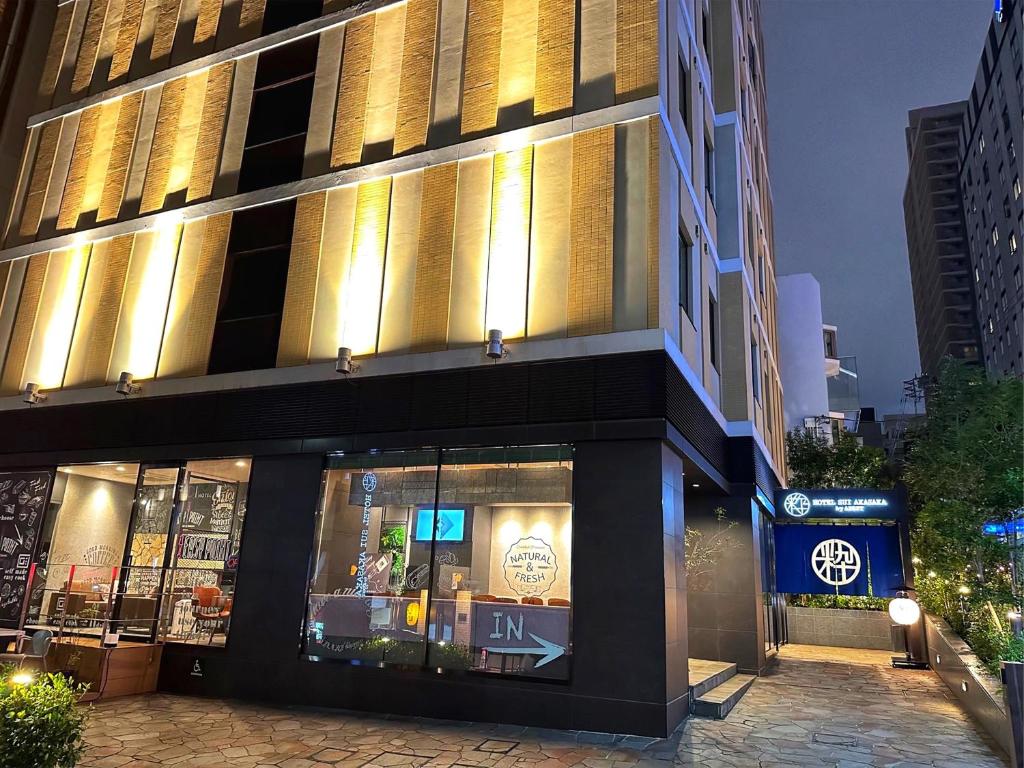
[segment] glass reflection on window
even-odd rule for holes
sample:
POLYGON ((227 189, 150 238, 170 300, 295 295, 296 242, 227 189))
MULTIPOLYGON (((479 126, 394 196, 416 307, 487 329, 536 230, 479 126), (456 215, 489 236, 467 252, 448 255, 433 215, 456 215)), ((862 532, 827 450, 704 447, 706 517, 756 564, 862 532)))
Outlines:
POLYGON ((554 447, 458 451, 426 451, 331 457, 325 474, 312 570, 305 642, 306 653, 317 657, 419 665, 442 668, 566 678, 571 654, 570 607, 572 512, 572 465, 570 448, 554 447))

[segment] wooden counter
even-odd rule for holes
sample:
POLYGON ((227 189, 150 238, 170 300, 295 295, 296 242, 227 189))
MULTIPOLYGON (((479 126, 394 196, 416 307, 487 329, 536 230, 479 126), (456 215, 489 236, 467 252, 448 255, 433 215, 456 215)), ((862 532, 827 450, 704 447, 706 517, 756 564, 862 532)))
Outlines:
POLYGON ((47 665, 50 672, 63 672, 73 677, 77 681, 89 685, 89 691, 84 698, 85 701, 155 691, 156 687, 163 645, 123 642, 115 648, 102 648, 97 639, 81 638, 76 643, 54 642, 47 658, 47 665))

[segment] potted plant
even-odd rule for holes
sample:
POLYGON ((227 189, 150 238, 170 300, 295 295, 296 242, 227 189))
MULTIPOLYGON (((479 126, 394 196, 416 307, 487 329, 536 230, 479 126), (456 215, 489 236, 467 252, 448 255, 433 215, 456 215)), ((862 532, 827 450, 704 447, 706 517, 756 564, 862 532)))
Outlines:
POLYGON ((89 710, 77 705, 88 686, 78 684, 61 674, 30 675, 9 665, 0 666, 0 768, 71 768, 76 765, 83 752, 82 735, 89 710))

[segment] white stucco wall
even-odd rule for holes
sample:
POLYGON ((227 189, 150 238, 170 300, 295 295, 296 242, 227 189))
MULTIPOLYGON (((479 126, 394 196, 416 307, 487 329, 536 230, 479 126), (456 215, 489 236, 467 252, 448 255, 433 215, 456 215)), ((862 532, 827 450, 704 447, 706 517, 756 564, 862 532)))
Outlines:
POLYGON ((823 415, 829 412, 822 330, 822 314, 820 285, 810 273, 781 276, 777 279, 781 377, 785 394, 785 426, 787 431, 802 425, 805 417, 823 415))

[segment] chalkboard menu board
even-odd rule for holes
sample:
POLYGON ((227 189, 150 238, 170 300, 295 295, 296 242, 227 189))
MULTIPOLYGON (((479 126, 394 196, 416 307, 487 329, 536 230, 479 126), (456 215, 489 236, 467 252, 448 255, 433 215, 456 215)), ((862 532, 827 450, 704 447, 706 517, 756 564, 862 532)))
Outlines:
POLYGON ((13 473, 0 473, 0 624, 18 624, 27 589, 31 563, 38 535, 42 526, 46 501, 52 479, 52 472, 17 472, 13 473))

